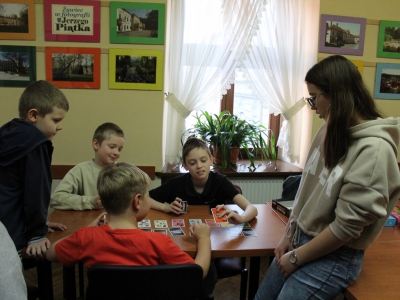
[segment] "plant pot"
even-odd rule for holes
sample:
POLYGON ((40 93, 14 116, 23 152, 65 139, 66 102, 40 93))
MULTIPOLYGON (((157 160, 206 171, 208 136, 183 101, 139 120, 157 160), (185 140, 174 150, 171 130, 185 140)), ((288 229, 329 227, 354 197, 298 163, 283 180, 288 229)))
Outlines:
MULTIPOLYGON (((229 160, 232 164, 236 164, 238 162, 239 158, 240 148, 238 147, 231 147, 230 149, 230 153, 229 160)), ((221 149, 219 146, 217 152, 214 144, 212 147, 213 155, 215 159, 214 162, 219 165, 222 165, 222 156, 221 149)))

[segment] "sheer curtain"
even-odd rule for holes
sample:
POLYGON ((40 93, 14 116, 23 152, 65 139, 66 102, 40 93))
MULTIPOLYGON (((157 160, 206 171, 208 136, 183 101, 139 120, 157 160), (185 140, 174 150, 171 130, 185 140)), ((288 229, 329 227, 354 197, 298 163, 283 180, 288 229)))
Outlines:
POLYGON ((257 17, 257 13, 266 4, 265 0, 177 0, 168 1, 170 15, 167 26, 166 75, 165 89, 167 93, 164 111, 164 126, 163 139, 165 161, 170 163, 177 162, 180 150, 180 138, 184 128, 185 118, 194 110, 204 107, 206 103, 220 100, 222 96, 234 81, 234 71, 237 63, 243 55, 243 51, 250 42, 254 23, 257 17))
POLYGON ((284 120, 280 132, 278 146, 283 149, 287 159, 291 162, 300 163, 301 150, 308 149, 310 138, 309 134, 312 120, 310 111, 302 109, 305 105, 302 97, 306 95, 306 87, 304 83, 304 78, 307 71, 316 61, 317 51, 319 20, 319 0, 268 0, 268 4, 262 14, 260 27, 257 35, 253 37, 252 46, 247 51, 247 56, 239 65, 247 74, 260 98, 268 103, 271 113, 282 114, 284 120))

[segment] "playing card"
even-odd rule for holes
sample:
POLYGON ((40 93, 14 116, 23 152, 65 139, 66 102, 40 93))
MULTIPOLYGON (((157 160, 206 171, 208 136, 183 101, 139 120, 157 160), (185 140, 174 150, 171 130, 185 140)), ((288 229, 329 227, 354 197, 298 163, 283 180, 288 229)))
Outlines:
POLYGON ((227 231, 229 236, 232 237, 237 237, 242 235, 242 228, 240 227, 229 227, 231 228, 226 228, 226 232, 227 231))
POLYGON ((202 220, 200 219, 189 219, 190 224, 197 223, 202 223, 202 220))
POLYGON ((244 224, 243 222, 243 227, 246 228, 251 228, 251 226, 249 222, 245 222, 244 224))
POLYGON ((217 223, 222 227, 228 228, 237 227, 237 226, 238 225, 227 222, 219 222, 221 223, 217 223))
POLYGON ((179 227, 172 227, 174 228, 169 228, 169 230, 172 236, 184 236, 185 234, 181 228, 179 227))
POLYGON ((224 213, 224 209, 221 209, 217 212, 216 208, 212 208, 211 211, 213 215, 215 222, 220 222, 218 223, 225 222, 229 222, 223 217, 222 216, 223 211, 224 213))
POLYGON ((254 231, 253 229, 249 228, 245 228, 242 230, 243 236, 249 236, 256 237, 257 235, 254 231))
POLYGON ((139 222, 138 223, 138 227, 140 228, 147 227, 151 227, 151 221, 148 219, 144 219, 146 220, 143 220, 139 222))
POLYGON ((172 219, 172 227, 185 227, 185 223, 183 219, 172 219))
POLYGON ((152 229, 150 228, 141 228, 140 230, 147 232, 152 232, 152 229))
POLYGON ((215 222, 215 220, 213 219, 205 219, 205 223, 211 227, 221 227, 220 223, 215 222))
POLYGON ((167 229, 154 229, 154 233, 155 232, 161 233, 167 235, 167 229))
POLYGON ((187 202, 188 201, 181 201, 182 208, 182 212, 180 213, 186 213, 187 211, 187 205, 188 207, 187 202))
POLYGON ((155 227, 156 228, 168 228, 168 225, 167 220, 156 220, 154 221, 155 227))

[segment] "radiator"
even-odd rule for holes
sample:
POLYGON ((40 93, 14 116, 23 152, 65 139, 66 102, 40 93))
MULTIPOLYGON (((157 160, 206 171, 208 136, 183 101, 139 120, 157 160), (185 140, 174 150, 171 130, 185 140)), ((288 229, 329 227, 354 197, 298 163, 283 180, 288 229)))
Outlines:
POLYGON ((283 183, 284 179, 278 179, 280 178, 272 179, 237 179, 233 180, 230 178, 231 182, 237 185, 242 189, 242 193, 245 198, 250 202, 254 204, 263 204, 267 201, 272 201, 273 199, 277 199, 281 198, 282 191, 283 187, 283 183))

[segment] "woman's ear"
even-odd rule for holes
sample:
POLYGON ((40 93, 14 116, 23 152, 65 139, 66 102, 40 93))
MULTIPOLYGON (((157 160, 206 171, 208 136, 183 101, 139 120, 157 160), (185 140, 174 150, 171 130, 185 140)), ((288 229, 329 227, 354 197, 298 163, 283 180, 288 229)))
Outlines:
POLYGON ((32 124, 36 123, 38 115, 38 113, 37 109, 31 109, 29 110, 27 115, 29 120, 32 124))

